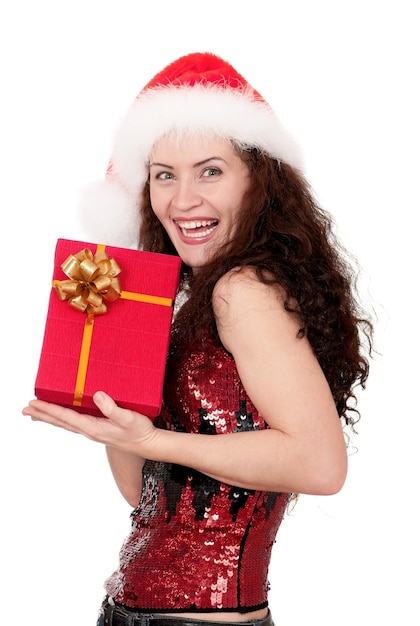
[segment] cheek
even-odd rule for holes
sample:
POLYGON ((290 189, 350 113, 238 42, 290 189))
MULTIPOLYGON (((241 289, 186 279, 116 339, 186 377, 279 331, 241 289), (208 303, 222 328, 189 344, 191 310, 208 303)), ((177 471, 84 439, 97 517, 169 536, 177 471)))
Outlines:
POLYGON ((155 192, 154 193, 151 188, 150 193, 150 201, 152 209, 153 212, 160 221, 163 215, 163 207, 162 200, 159 194, 155 192))

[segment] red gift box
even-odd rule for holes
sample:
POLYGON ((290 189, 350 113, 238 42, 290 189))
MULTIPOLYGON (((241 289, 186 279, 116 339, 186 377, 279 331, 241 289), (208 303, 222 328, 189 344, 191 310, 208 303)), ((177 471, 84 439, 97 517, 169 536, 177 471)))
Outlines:
POLYGON ((63 405, 93 415, 101 415, 91 397, 98 390, 106 391, 121 407, 136 410, 154 419, 161 410, 164 375, 169 344, 174 301, 179 281, 181 261, 179 257, 63 239, 59 239, 56 245, 52 291, 50 297, 39 366, 35 384, 36 398, 63 405), (105 306, 106 312, 100 313, 105 306))

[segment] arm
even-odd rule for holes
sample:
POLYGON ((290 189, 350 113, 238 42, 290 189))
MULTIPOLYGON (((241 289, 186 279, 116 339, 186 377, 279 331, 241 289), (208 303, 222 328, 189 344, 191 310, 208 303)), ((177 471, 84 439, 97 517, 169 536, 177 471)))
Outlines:
POLYGON ((185 465, 228 483, 253 489, 320 494, 331 494, 339 490, 345 479, 347 468, 347 457, 343 433, 328 385, 307 340, 296 338, 298 324, 294 317, 287 313, 277 291, 258 282, 254 276, 243 272, 222 278, 217 286, 214 296, 214 307, 221 339, 236 361, 239 373, 254 404, 270 426, 270 430, 214 436, 173 432, 155 428, 146 416, 117 407, 110 397, 102 392, 95 393, 95 401, 108 420, 102 420, 40 401, 33 401, 22 412, 32 417, 78 433, 108 446, 146 458, 185 465))
POLYGON ((215 291, 213 304, 218 325, 219 336, 226 347, 234 356, 241 379, 256 408, 272 429, 261 433, 260 452, 263 458, 268 454, 269 464, 268 468, 282 485, 283 477, 290 475, 292 491, 314 493, 327 493, 339 491, 344 481, 347 471, 347 453, 342 428, 328 383, 314 354, 307 337, 299 338, 298 333, 301 323, 299 319, 284 309, 284 296, 274 287, 261 284, 252 269, 245 269, 226 276, 220 281, 215 291))
POLYGON ((260 283, 252 271, 243 270, 222 278, 216 287, 213 302, 220 337, 227 350, 233 354, 242 381, 253 403, 270 426, 270 430, 239 433, 217 437, 182 434, 175 441, 171 433, 158 433, 159 444, 151 453, 160 458, 190 466, 227 483, 250 488, 318 494, 329 494, 337 492, 343 484, 347 470, 347 455, 342 428, 328 384, 306 337, 298 338, 299 321, 284 309, 284 301, 275 288, 260 283))
POLYGON ((142 470, 144 463, 144 459, 136 454, 119 449, 110 446, 106 446, 106 453, 113 477, 122 495, 129 504, 134 508, 138 505, 141 493, 142 485, 142 470))

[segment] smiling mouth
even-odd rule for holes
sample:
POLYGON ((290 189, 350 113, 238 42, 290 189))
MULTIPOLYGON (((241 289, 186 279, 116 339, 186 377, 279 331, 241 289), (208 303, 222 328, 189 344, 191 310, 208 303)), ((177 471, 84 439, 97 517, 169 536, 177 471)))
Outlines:
POLYGON ((199 220, 195 221, 184 221, 180 222, 176 221, 175 222, 181 231, 182 235, 189 238, 200 238, 205 237, 211 234, 218 225, 218 220, 199 220))

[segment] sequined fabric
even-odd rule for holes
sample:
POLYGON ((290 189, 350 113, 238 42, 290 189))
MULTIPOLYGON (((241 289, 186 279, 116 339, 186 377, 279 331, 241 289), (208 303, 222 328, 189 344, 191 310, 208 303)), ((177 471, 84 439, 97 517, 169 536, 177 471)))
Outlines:
MULTIPOLYGON (((140 503, 132 514, 132 530, 121 549, 119 569, 106 581, 106 591, 117 601, 129 607, 147 610, 237 610, 243 612, 266 606, 268 587, 267 575, 272 546, 288 499, 287 494, 253 491, 222 483, 192 469, 167 463, 147 461, 143 469, 143 488, 140 503)), ((158 425, 165 429, 219 436, 230 433, 268 428, 248 397, 239 378, 234 361, 228 353, 208 340, 203 348, 194 352, 179 368, 169 358, 164 393, 164 404, 158 425)))

